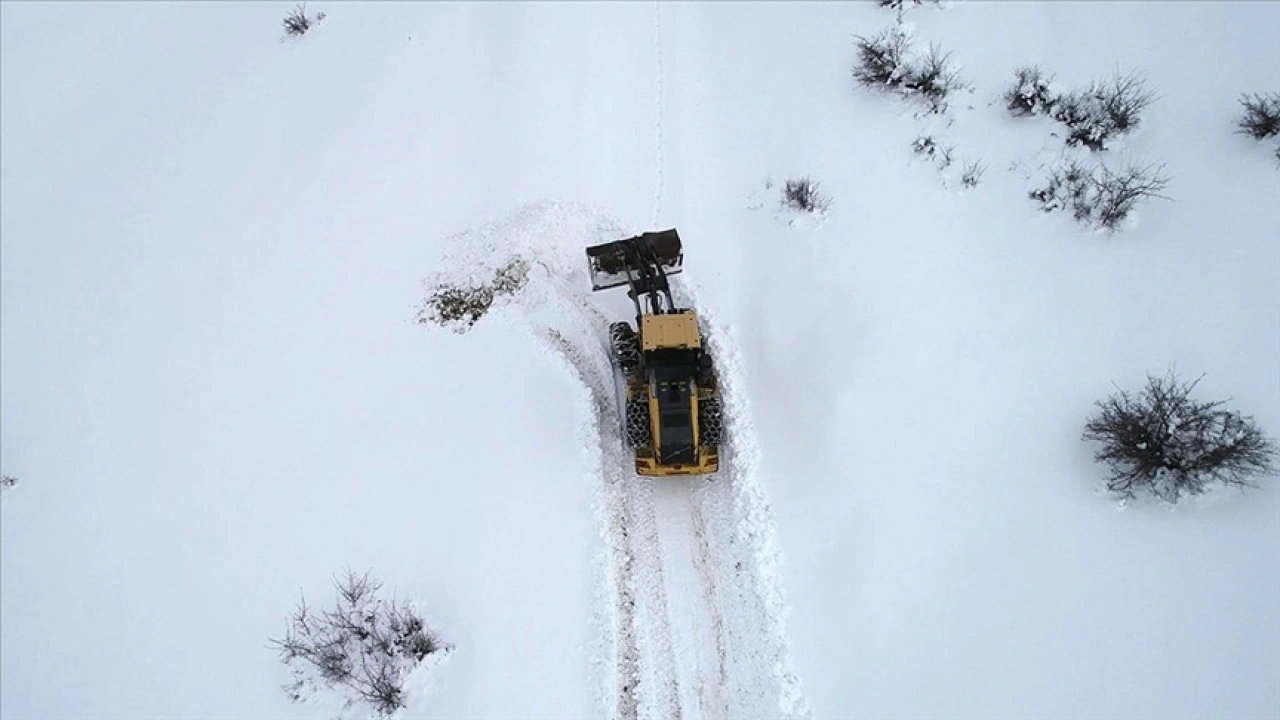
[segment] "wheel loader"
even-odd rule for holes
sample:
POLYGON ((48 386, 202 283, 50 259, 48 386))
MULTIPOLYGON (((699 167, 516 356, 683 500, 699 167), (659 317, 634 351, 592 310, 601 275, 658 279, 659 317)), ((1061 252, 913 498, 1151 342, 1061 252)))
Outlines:
POLYGON ((613 323, 609 328, 614 362, 625 379, 624 435, 635 456, 636 473, 651 476, 714 474, 719 468, 719 448, 722 437, 722 406, 711 356, 704 346, 698 316, 693 309, 676 307, 667 278, 682 271, 683 259, 681 240, 674 227, 586 248, 593 292, 626 285, 636 309, 635 327, 627 322, 613 323))

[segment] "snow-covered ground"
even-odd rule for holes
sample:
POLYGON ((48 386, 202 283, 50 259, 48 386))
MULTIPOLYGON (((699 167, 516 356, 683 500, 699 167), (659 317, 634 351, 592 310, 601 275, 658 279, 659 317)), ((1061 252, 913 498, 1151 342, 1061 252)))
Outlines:
POLYGON ((311 6, 329 16, 306 37, 278 43, 285 5, 0 4, 0 460, 23 482, 0 499, 0 714, 4 717, 326 717, 330 706, 290 706, 277 686, 288 678, 270 649, 299 593, 325 599, 333 573, 363 567, 418 603, 456 652, 414 682, 408 717, 1280 717, 1280 490, 1273 480, 1246 494, 1218 493, 1171 511, 1141 501, 1123 509, 1094 491, 1103 474, 1078 436, 1094 400, 1173 364, 1280 435, 1280 172, 1269 149, 1232 133, 1239 93, 1280 89, 1278 3, 953 3, 908 9, 903 18, 918 38, 948 48, 974 88, 943 118, 917 119, 902 103, 852 89, 852 39, 892 25, 894 12, 863 4, 379 4, 311 6), (593 240, 668 226, 680 229, 687 257, 681 286, 709 319, 735 402, 730 459, 717 481, 650 483, 623 472, 601 322, 628 315, 622 291, 591 296, 574 255, 593 240), (1038 62, 1071 87, 1125 68, 1143 70, 1160 98, 1108 156, 1165 164, 1171 199, 1140 207, 1140 224, 1111 238, 1084 233, 1024 197, 1061 144, 1050 121, 1010 119, 999 100, 1015 66, 1038 62), (461 276, 512 255, 537 259, 529 287, 464 336, 414 323, 426 279, 461 276), (908 150, 924 131, 989 166, 979 188, 962 190, 908 150), (821 223, 774 214, 777 181, 809 173, 835 201, 821 223))

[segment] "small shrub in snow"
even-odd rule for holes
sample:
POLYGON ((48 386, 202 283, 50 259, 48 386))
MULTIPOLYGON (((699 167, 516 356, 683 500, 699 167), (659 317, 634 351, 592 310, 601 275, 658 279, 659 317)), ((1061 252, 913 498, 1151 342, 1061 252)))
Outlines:
POLYGON ((1280 93, 1270 93, 1268 94, 1255 94, 1242 96, 1240 102, 1244 109, 1242 116, 1238 119, 1238 131, 1260 141, 1280 134, 1280 93))
POLYGON ((465 286, 442 284, 433 290, 418 316, 419 324, 434 324, 444 326, 452 326, 455 332, 462 333, 470 329, 487 313, 498 298, 514 294, 527 282, 528 263, 521 259, 515 259, 496 271, 490 282, 465 286))
POLYGON ((1160 168, 1129 166, 1115 174, 1103 165, 1098 165, 1098 172, 1094 177, 1094 196, 1092 206, 1092 214, 1097 225, 1112 232, 1127 218, 1140 200, 1147 198, 1165 198, 1160 194, 1167 186, 1169 181, 1160 168))
POLYGON ((953 159, 954 147, 940 145, 932 135, 922 135, 912 142, 911 148, 914 153, 932 161, 939 170, 944 170, 951 166, 953 159))
POLYGON ((17 478, 9 475, 0 475, 0 490, 6 490, 15 487, 19 482, 17 478))
POLYGON ((1094 82, 1086 91, 1069 93, 1056 98, 1051 116, 1068 127, 1067 145, 1080 145, 1095 151, 1105 150, 1108 141, 1137 127, 1140 121, 1141 112, 1153 102, 1156 96, 1145 88, 1145 80, 1137 73, 1117 74, 1111 81, 1094 82))
POLYGON ((1171 372, 1164 378, 1149 377, 1145 389, 1136 396, 1123 391, 1096 404, 1100 411, 1086 422, 1083 439, 1102 443, 1094 459, 1108 465, 1112 473, 1106 484, 1109 490, 1124 498, 1133 498, 1138 491, 1147 491, 1172 504, 1183 496, 1200 494, 1216 485, 1248 486, 1250 476, 1274 473, 1275 444, 1264 436, 1252 419, 1223 408, 1224 401, 1203 402, 1190 397, 1199 380, 1184 383, 1171 372))
POLYGON ((1091 166, 1076 160, 1068 160, 1051 171, 1045 186, 1031 191, 1028 196, 1039 203, 1044 212, 1069 211, 1076 220, 1084 224, 1110 232, 1117 230, 1142 199, 1164 197, 1160 194, 1167 186, 1169 181, 1160 168, 1152 166, 1129 166, 1119 172, 1114 172, 1101 164, 1091 166))
POLYGON ((786 206, 798 211, 810 213, 821 213, 826 211, 830 205, 831 199, 819 191, 820 183, 813 181, 807 177, 795 179, 788 179, 782 189, 782 203, 786 206))
POLYGON ((961 174, 961 182, 964 187, 969 188, 974 188, 979 184, 986 170, 986 166, 980 161, 974 160, 965 163, 961 174))
POLYGON ((1045 77, 1038 66, 1025 66, 1016 70, 1014 84, 1003 94, 1007 107, 1011 114, 1018 116, 1050 115, 1057 101, 1051 89, 1053 77, 1045 77))
POLYGON ((917 7, 926 4, 931 4, 937 6, 942 5, 942 0, 878 0, 878 6, 895 10, 901 12, 905 10, 908 5, 917 7))
POLYGON ((856 45, 858 58, 853 70, 853 78, 862 86, 872 88, 899 88, 909 71, 906 55, 910 48, 909 38, 900 28, 892 27, 871 38, 858 36, 856 45))
POLYGON ((952 92, 963 89, 967 86, 960 80, 958 72, 951 61, 951 53, 944 53, 937 45, 933 45, 922 59, 911 65, 902 86, 904 90, 924 100, 929 106, 931 112, 938 113, 945 111, 948 98, 952 92))
POLYGON ((857 37, 857 60, 851 73, 858 84, 871 90, 884 90, 897 92, 905 98, 923 101, 931 113, 941 113, 946 110, 948 97, 954 92, 967 87, 952 64, 949 53, 945 53, 936 45, 932 46, 923 57, 910 59, 911 44, 909 36, 898 27, 892 27, 871 38, 857 37))
POLYGON ((939 145, 933 136, 929 135, 922 135, 912 142, 912 151, 916 154, 929 159, 935 158, 939 151, 939 145))
POLYGON ((320 13, 313 19, 306 14, 305 3, 297 5, 283 20, 282 24, 287 36, 298 37, 305 35, 314 25, 325 18, 325 13, 320 13))
POLYGON ((380 598, 381 584, 371 579, 368 573, 359 576, 349 571, 345 577, 336 581, 337 601, 334 607, 316 613, 303 600, 292 615, 285 639, 271 641, 295 679, 284 688, 294 702, 301 702, 320 689, 333 689, 343 694, 348 708, 359 702, 367 703, 379 715, 388 715, 405 706, 403 684, 409 673, 431 654, 448 650, 410 605, 380 598))

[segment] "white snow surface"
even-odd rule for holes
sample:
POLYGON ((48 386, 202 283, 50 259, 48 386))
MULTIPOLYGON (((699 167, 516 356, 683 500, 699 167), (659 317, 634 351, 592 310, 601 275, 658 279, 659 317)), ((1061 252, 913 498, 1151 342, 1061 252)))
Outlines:
POLYGON ((334 702, 290 706, 279 687, 288 676, 270 649, 298 596, 326 599, 334 573, 363 568, 415 602, 455 651, 414 675, 406 717, 1280 718, 1280 488, 1273 477, 1246 493, 1220 492, 1168 509, 1142 500, 1122 508, 1096 490, 1104 474, 1078 436, 1095 399, 1173 366, 1280 434, 1280 174, 1270 148, 1232 133, 1240 93, 1280 89, 1280 3, 950 3, 903 13, 917 42, 943 44, 974 88, 939 118, 851 87, 852 35, 873 35, 896 18, 874 4, 309 4, 328 17, 305 37, 278 43, 285 4, 0 4, 0 462, 21 484, 0 495, 0 716, 7 718, 332 717, 334 702), (687 254, 676 291, 702 312, 727 390, 730 444, 716 477, 656 482, 630 472, 620 437, 606 322, 631 315, 623 290, 591 295, 581 251, 587 243, 676 226, 687 254), (999 97, 1022 63, 1039 63, 1067 88, 1128 68, 1143 70, 1159 98, 1105 158, 1166 165, 1171 199, 1141 205, 1139 223, 1106 237, 1037 211, 1025 194, 1062 150, 1052 120, 1009 118, 999 97), (485 277, 514 256, 530 261, 530 283, 463 335, 415 324, 415 312, 433 281, 485 277), (806 174, 834 201, 820 219, 776 209, 778 185, 806 174), (908 148, 925 131, 956 150, 957 163, 943 175, 908 148), (971 158, 988 165, 978 188, 961 189, 958 169, 971 158))

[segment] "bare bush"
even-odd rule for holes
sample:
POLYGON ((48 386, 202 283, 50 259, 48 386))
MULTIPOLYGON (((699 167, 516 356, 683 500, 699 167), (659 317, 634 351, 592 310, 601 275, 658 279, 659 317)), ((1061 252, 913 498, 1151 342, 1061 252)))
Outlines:
POLYGON ((1028 196, 1039 203, 1044 212, 1069 211, 1075 220, 1087 225, 1110 232, 1117 231, 1139 202, 1148 198, 1164 198, 1160 193, 1168 186, 1169 180, 1163 173, 1163 168, 1155 166, 1128 166, 1120 172, 1113 172, 1103 164, 1089 165, 1071 158, 1052 169, 1044 186, 1031 191, 1028 196))
POLYGON ((291 672, 294 680, 283 688, 293 701, 301 702, 322 688, 336 690, 343 694, 348 708, 359 702, 367 703, 377 714, 385 716, 405 707, 403 685, 406 676, 431 654, 449 650, 429 628, 409 604, 379 597, 382 585, 367 574, 359 575, 348 570, 344 578, 334 580, 338 597, 334 607, 315 613, 303 599, 291 617, 285 639, 270 642, 291 672))
POLYGON ((1163 173, 1163 168, 1152 165, 1143 167, 1129 166, 1118 172, 1114 173, 1101 163, 1094 178, 1095 195, 1093 205, 1093 217, 1099 227, 1113 232, 1128 217, 1139 201, 1148 198, 1168 199, 1160 194, 1167 187, 1169 180, 1163 173))
POLYGON ((858 84, 869 89, 898 92, 903 98, 922 101, 931 113, 943 113, 947 107, 947 100, 952 93, 967 87, 951 61, 951 56, 934 44, 922 57, 910 58, 911 44, 909 36, 898 27, 892 27, 871 38, 857 37, 857 60, 851 73, 858 84))
POLYGON ((926 4, 941 5, 942 0, 878 0, 879 6, 896 10, 903 10, 908 3, 912 6, 920 6, 926 4))
POLYGON ((1146 89, 1144 77, 1136 73, 1123 74, 1117 73, 1110 81, 1095 81, 1086 91, 1069 93, 1056 98, 1051 116, 1068 127, 1066 144, 1083 146, 1095 151, 1105 150, 1107 142, 1116 136, 1129 132, 1139 125, 1141 112, 1155 100, 1155 95, 1146 89))
POLYGON ((514 294, 526 284, 528 275, 528 263, 522 259, 516 258, 494 272, 493 278, 488 282, 463 286, 446 283, 440 284, 432 291, 418 315, 418 324, 434 324, 442 326, 452 326, 455 332, 463 333, 472 328, 491 308, 498 298, 514 294))
POLYGON ((1280 134, 1280 93, 1269 93, 1267 94, 1246 94, 1241 97, 1240 102, 1244 109, 1242 116, 1238 119, 1238 132, 1245 134, 1257 140, 1263 140, 1280 134))
POLYGON ((923 135, 916 138, 912 143, 911 148, 914 153, 931 159, 935 157, 939 149, 937 142, 933 136, 929 135, 923 135))
POLYGON ((932 45, 924 57, 912 65, 902 85, 904 90, 921 98, 928 104, 931 112, 940 113, 946 110, 948 98, 952 92, 966 88, 951 60, 951 53, 942 51, 938 45, 932 45))
POLYGON ((974 188, 979 184, 986 170, 986 165, 979 160, 974 160, 965 162, 961 175, 961 184, 967 188, 974 188))
POLYGON ((1051 89, 1053 76, 1045 77, 1039 66, 1024 66, 1016 70, 1014 84, 1004 93, 1007 109, 1016 116, 1050 115, 1057 101, 1051 89))
POLYGON ((907 34, 898 28, 892 27, 871 38, 858 36, 856 44, 858 60, 853 69, 853 76, 856 82, 865 87, 874 88, 898 88, 909 73, 906 55, 910 47, 910 42, 907 34))
POLYGON ((953 164, 954 147, 941 145, 932 135, 922 135, 912 142, 911 147, 913 152, 933 162, 939 171, 945 170, 953 164))
POLYGON ((1199 380, 1184 383, 1172 371, 1162 378, 1150 376, 1143 391, 1135 396, 1123 391, 1097 403, 1098 413, 1087 421, 1082 438, 1101 443, 1094 459, 1108 465, 1112 473, 1106 484, 1110 491, 1128 499, 1143 489, 1172 504, 1184 496, 1201 494, 1216 485, 1249 487, 1249 477, 1274 473, 1275 444, 1263 435, 1252 419, 1223 408, 1225 401, 1203 402, 1190 397, 1199 380))
POLYGON ((314 25, 325 18, 325 13, 320 13, 313 19, 307 15, 305 3, 297 5, 283 20, 282 24, 287 36, 298 37, 305 35, 314 25))
POLYGON ((19 482, 18 478, 5 474, 7 475, 0 475, 0 490, 6 490, 15 487, 19 482))
POLYGON ((808 177, 799 178, 786 180, 782 189, 782 204, 798 211, 810 213, 823 213, 829 208, 831 199, 819 191, 820 183, 812 180, 808 177))

